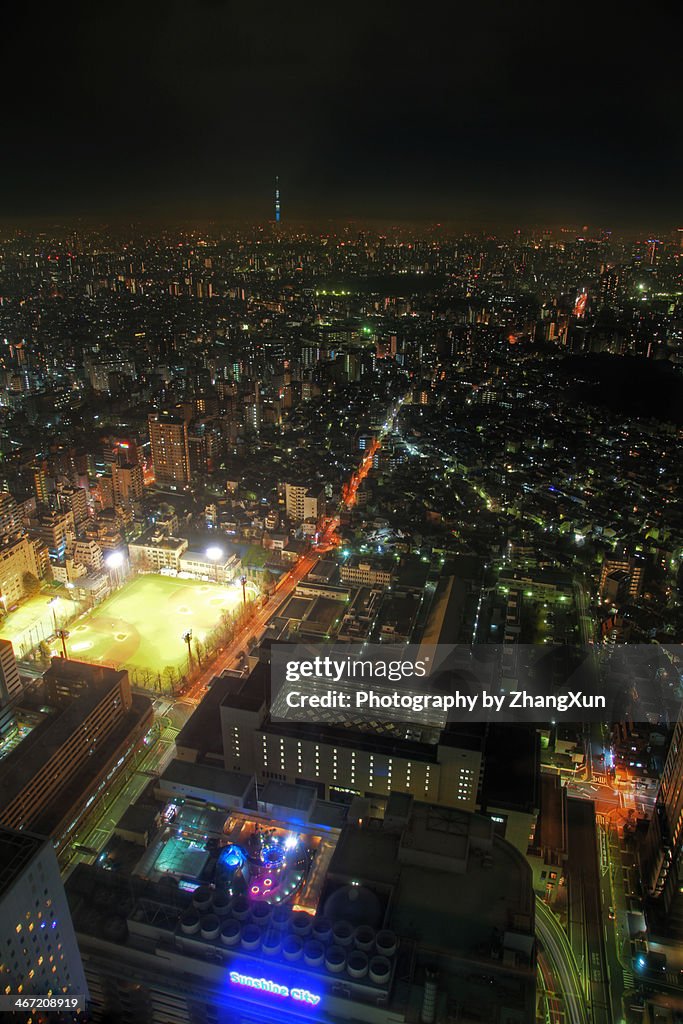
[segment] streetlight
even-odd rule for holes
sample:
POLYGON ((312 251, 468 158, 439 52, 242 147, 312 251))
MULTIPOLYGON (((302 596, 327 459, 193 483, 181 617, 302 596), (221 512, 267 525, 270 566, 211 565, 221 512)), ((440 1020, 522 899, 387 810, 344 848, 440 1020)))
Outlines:
POLYGON ((223 556, 223 550, 219 547, 214 545, 209 547, 206 551, 206 556, 210 561, 214 563, 215 581, 218 582, 218 562, 223 556))
POLYGON ((243 597, 243 603, 246 607, 246 590, 247 576, 242 574, 239 581, 242 587, 243 597))

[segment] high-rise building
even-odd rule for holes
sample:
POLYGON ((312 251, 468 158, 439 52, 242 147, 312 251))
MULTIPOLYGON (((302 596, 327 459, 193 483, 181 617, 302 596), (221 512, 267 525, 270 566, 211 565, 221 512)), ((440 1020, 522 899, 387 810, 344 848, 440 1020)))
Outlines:
POLYGON ((68 485, 58 485, 55 496, 55 501, 58 509, 65 511, 73 512, 74 522, 77 525, 85 521, 88 517, 88 512, 87 495, 85 489, 68 485))
MULTIPOLYGON (((36 519, 31 521, 29 527, 30 536, 42 542, 47 547, 51 561, 63 561, 67 548, 75 541, 76 531, 74 514, 70 507, 61 511, 52 511, 41 515, 36 519)), ((84 492, 79 489, 74 489, 80 493, 84 496, 84 492)))
POLYGON ((599 283, 599 292, 600 304, 603 306, 616 306, 621 296, 623 288, 623 268, 617 264, 617 266, 605 267, 600 274, 599 283))
POLYGON ((130 692, 129 673, 54 657, 39 693, 33 700, 22 705, 34 711, 39 723, 0 763, 0 825, 20 830, 27 829, 53 836, 55 848, 61 849, 93 803, 125 768, 128 757, 141 747, 153 720, 152 706, 148 698, 130 692))
POLYGON ((301 522, 307 519, 319 519, 324 515, 325 503, 323 490, 316 493, 309 493, 309 489, 305 486, 286 483, 285 488, 285 499, 287 515, 294 522, 301 522))
POLYGON ((73 560, 76 565, 84 565, 93 573, 98 572, 103 569, 104 563, 104 556, 101 548, 95 540, 86 540, 77 540, 73 549, 73 560))
POLYGON ((114 507, 114 489, 112 476, 106 473, 98 476, 96 496, 99 509, 103 511, 114 507))
POLYGON ((648 923, 652 931, 683 938, 683 716, 681 713, 675 726, 663 772, 654 813, 641 847, 641 864, 643 879, 649 898, 648 923))
POLYGON ((5 995, 35 996, 88 995, 87 985, 71 917, 54 850, 50 840, 24 831, 20 832, 0 827, 0 992, 5 995))
POLYGON ((138 463, 140 461, 138 447, 135 441, 128 438, 118 438, 112 441, 112 445, 110 449, 104 451, 105 461, 112 462, 116 462, 120 465, 126 465, 138 463))
POLYGON ((127 463, 119 464, 113 463, 112 468, 113 502, 115 507, 124 506, 129 506, 142 499, 144 489, 142 467, 136 463, 127 463))
POLYGON ((23 691, 21 680, 12 643, 4 639, 0 639, 0 708, 19 699, 23 691))
POLYGON ((33 470, 33 478, 34 492, 36 500, 39 504, 47 504, 50 490, 48 483, 48 478, 43 466, 36 466, 33 470))
POLYGON ((116 378, 122 376, 133 382, 136 376, 134 364, 130 361, 115 359, 105 359, 97 361, 89 358, 85 362, 91 386, 96 392, 109 393, 116 391, 112 384, 116 378))
POLYGON ((149 428, 151 448, 156 483, 184 486, 190 481, 190 463, 187 422, 181 418, 165 412, 149 414, 149 428))
POLYGON ((22 530, 22 525, 19 511, 16 500, 10 493, 5 491, 0 494, 0 537, 4 537, 9 535, 13 535, 22 530))
POLYGON ((261 427, 261 414, 262 408, 261 403, 257 400, 245 402, 244 406, 245 418, 245 426, 259 434, 261 427))
POLYGON ((628 578, 624 582, 624 589, 630 598, 636 599, 640 596, 643 584, 644 568, 643 562, 636 558, 625 555, 615 555, 604 559, 602 564, 599 589, 600 599, 604 600, 612 591, 612 582, 608 578, 617 572, 623 572, 628 574, 628 578))
POLYGON ((202 475, 208 472, 208 450, 206 426, 203 422, 195 422, 192 426, 188 433, 188 446, 190 461, 190 466, 192 474, 202 475))
POLYGON ((16 536, 0 543, 0 598, 6 609, 23 597, 25 593, 24 576, 28 573, 37 578, 42 577, 47 559, 47 552, 41 541, 22 536, 16 536))

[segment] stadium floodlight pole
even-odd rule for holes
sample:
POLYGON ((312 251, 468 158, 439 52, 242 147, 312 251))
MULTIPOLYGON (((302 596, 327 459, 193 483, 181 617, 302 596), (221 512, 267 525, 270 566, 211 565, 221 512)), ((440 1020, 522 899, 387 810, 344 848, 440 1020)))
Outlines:
POLYGON ((124 562, 124 556, 122 552, 117 550, 109 552, 105 560, 105 563, 109 569, 114 569, 116 576, 116 585, 119 586, 121 582, 119 572, 124 562))
POLYGON ((55 596, 49 600, 48 604, 51 608, 53 618, 54 628, 54 632, 57 636, 58 632, 58 627, 56 613, 56 605, 59 599, 55 596))
POLYGON ((57 629, 56 634, 61 641, 63 654, 63 658, 68 661, 68 656, 67 652, 66 641, 70 634, 68 630, 64 629, 57 629))
POLYGON ((182 636, 183 641, 187 644, 188 650, 188 656, 190 667, 192 667, 192 662, 191 643, 193 635, 192 629, 190 628, 185 631, 182 636))
POLYGON ((214 565, 215 582, 218 582, 218 561, 223 557, 223 552, 221 548, 215 545, 209 547, 206 551, 206 556, 214 565))

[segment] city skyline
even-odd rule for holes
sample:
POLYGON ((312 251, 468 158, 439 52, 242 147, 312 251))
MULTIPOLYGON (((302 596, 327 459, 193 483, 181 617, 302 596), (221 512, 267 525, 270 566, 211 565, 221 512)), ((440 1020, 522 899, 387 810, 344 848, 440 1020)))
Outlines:
MULTIPOLYGON (((551 1024, 639 1024, 678 996, 681 957, 680 708, 683 667, 683 547, 681 433, 683 426, 683 254, 679 230, 628 237, 600 230, 516 231, 496 235, 413 229, 298 232, 284 221, 261 230, 51 230, 48 225, 0 235, 0 789, 12 797, 0 811, 7 851, 17 849, 15 828, 50 835, 61 873, 43 895, 67 905, 77 945, 49 968, 48 998, 74 999, 94 1021, 149 1023, 168 1012, 188 1022, 201 1003, 203 1024, 266 1012, 274 995, 284 1019, 304 1001, 312 1019, 336 1019, 340 976, 355 1009, 382 1024, 402 1014, 407 1024, 485 1008, 493 1021, 511 1006, 523 1024, 537 1024, 537 1007, 551 1024), (471 709, 449 718, 421 698, 407 712, 338 703, 334 718, 294 707, 291 718, 270 695, 280 654, 289 660, 299 644, 318 652, 343 644, 344 657, 421 646, 454 652, 434 680, 471 709), (516 709, 526 693, 523 719, 475 713, 477 668, 516 709), (138 950, 136 987, 130 988, 131 953, 140 931, 176 956, 187 981, 181 990, 157 955, 138 950), (610 694, 609 709, 591 717, 591 686, 610 694), (563 696, 583 663, 582 703, 563 696), (391 974, 417 944, 405 984, 391 974), (73 988, 83 958, 87 992, 73 988)), ((15 918, 27 891, 24 875, 10 873, 1 897, 13 908, 5 938, 23 957, 1 965, 14 1009, 46 965, 19 936, 36 921, 15 918)))

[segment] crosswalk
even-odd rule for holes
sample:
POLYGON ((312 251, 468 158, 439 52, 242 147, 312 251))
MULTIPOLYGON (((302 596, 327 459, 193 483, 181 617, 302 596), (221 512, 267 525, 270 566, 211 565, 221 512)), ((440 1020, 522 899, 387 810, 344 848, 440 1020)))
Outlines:
POLYGON ((623 983, 625 991, 632 990, 635 986, 635 982, 633 972, 631 968, 622 964, 623 983))

